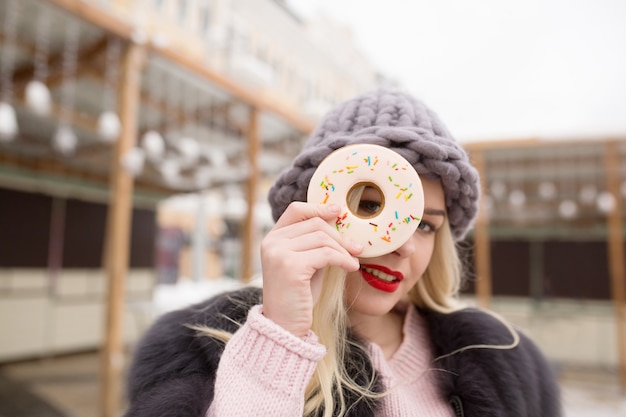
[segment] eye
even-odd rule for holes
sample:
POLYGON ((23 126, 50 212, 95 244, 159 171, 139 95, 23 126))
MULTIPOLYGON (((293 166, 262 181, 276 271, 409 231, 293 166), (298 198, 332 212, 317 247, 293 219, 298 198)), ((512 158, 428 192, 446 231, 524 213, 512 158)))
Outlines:
POLYGON ((431 233, 436 231, 435 227, 430 223, 426 221, 422 220, 419 224, 418 226, 418 230, 419 230, 426 233, 431 233))
POLYGON ((364 200, 362 199, 359 204, 358 214, 365 216, 369 216, 374 214, 378 212, 381 208, 381 203, 377 201, 369 200, 364 200))
POLYGON ((358 205, 358 209, 357 214, 363 217, 372 217, 379 213, 383 209, 384 201, 382 193, 379 189, 372 186, 365 186, 362 191, 358 205))

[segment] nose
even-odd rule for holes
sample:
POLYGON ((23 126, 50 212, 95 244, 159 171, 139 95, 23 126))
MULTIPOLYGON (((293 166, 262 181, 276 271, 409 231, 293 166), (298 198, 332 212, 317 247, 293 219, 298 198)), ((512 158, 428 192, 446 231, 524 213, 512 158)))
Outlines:
POLYGON ((394 253, 401 257, 405 258, 410 256, 415 252, 416 248, 416 246, 413 237, 411 237, 402 245, 393 252, 394 253))

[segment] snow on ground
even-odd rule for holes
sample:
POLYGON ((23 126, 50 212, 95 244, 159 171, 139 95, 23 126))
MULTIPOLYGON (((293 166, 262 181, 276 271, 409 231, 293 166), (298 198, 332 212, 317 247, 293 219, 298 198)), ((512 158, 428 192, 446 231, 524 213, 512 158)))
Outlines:
POLYGON ((566 377, 561 380, 562 395, 565 414, 564 417, 626 417, 626 394, 622 393, 619 386, 617 378, 605 377, 597 381, 597 375, 589 375, 579 374, 573 377, 566 377))

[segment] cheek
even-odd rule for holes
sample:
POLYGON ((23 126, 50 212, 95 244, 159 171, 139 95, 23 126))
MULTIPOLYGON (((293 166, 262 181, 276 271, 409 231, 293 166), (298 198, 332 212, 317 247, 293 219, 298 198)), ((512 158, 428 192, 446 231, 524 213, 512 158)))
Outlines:
POLYGON ((421 277, 426 270, 432 258, 434 247, 434 239, 417 239, 420 241, 416 243, 416 248, 418 248, 412 256, 410 260, 410 264, 412 275, 417 277, 421 277))

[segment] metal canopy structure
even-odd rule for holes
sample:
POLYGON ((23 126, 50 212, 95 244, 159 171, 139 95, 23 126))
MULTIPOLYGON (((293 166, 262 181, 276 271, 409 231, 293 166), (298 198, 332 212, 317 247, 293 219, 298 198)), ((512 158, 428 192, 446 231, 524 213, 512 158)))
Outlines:
MULTIPOLYGON (((121 335, 124 286, 128 265, 128 245, 132 206, 152 206, 174 193, 196 191, 225 184, 234 184, 247 188, 248 214, 254 209, 258 179, 282 169, 301 147, 301 139, 313 128, 313 122, 294 109, 271 100, 213 70, 182 51, 164 46, 131 23, 99 6, 98 2, 75 0, 5 0, 0 3, 1 31, 0 39, 2 112, 0 119, 0 185, 36 192, 108 202, 109 210, 104 258, 108 281, 107 318, 102 370, 102 416, 113 416, 118 412, 120 401, 120 376, 123 364, 123 347, 121 335), (47 103, 45 89, 33 87, 34 80, 48 89, 51 100, 47 103)), ((254 215, 244 221, 243 278, 250 278, 254 215)))

